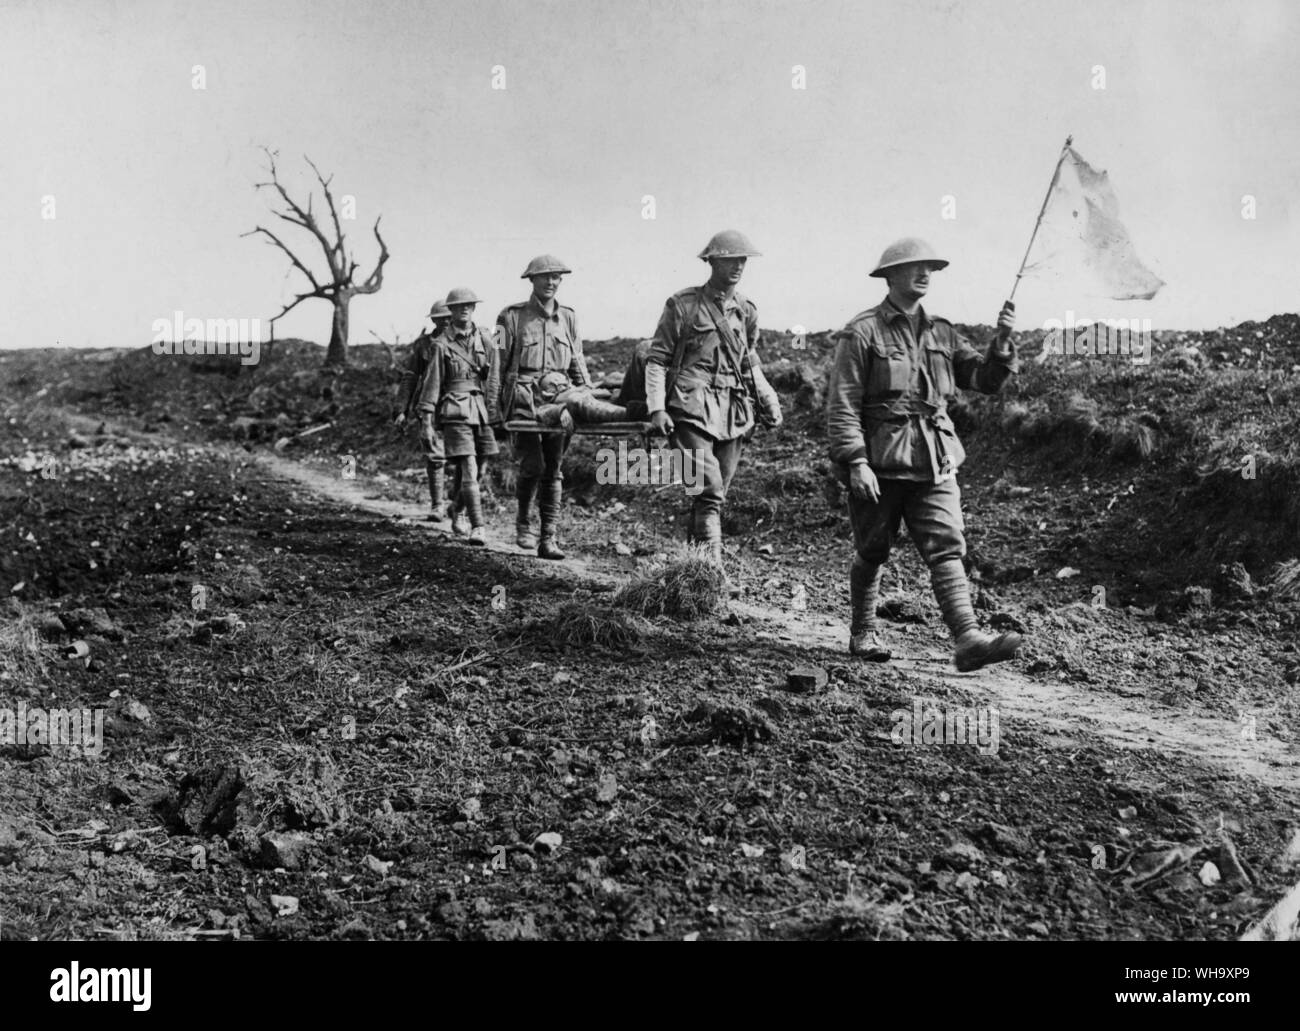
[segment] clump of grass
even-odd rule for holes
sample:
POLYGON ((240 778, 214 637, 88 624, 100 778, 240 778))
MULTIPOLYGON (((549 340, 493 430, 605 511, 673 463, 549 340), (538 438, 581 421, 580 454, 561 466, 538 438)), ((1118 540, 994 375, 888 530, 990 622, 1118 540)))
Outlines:
POLYGON ((594 646, 615 649, 631 647, 639 643, 642 636, 641 630, 631 618, 623 612, 581 601, 565 602, 545 626, 548 638, 561 646, 582 648, 594 646))
POLYGON ((0 624, 0 672, 6 680, 17 678, 29 679, 44 676, 46 672, 46 661, 41 649, 41 643, 36 623, 25 610, 16 615, 8 617, 0 624))
POLYGON ((616 604, 647 616, 667 615, 680 620, 696 620, 716 613, 724 603, 725 573, 713 560, 706 547, 683 545, 675 556, 637 576, 617 592, 613 599, 616 604))
POLYGON ((1291 559, 1280 563, 1275 567, 1270 582, 1276 597, 1280 598, 1293 599, 1300 597, 1300 559, 1291 559))

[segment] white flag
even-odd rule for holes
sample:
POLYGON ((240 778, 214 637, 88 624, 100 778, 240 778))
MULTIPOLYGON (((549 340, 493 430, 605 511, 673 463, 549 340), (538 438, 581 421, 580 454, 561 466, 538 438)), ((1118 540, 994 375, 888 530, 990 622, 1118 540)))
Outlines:
POLYGON ((1119 215, 1118 202, 1106 172, 1094 169, 1072 147, 1068 147, 1054 179, 1031 257, 1023 274, 1061 280, 1082 293, 1118 300, 1152 299, 1164 283, 1140 261, 1119 215))

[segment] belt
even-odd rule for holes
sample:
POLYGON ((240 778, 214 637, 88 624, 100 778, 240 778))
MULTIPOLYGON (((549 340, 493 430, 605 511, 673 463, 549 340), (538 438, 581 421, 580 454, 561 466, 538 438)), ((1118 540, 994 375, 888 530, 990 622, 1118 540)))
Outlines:
POLYGON ((937 405, 919 398, 899 398, 863 404, 863 412, 878 416, 882 414, 901 415, 923 415, 932 423, 941 415, 946 415, 946 405, 937 405))
MULTIPOLYGON (((951 429, 951 421, 947 414, 946 405, 937 405, 919 398, 898 398, 863 405, 864 413, 876 416, 887 415, 909 416, 914 415, 923 416, 925 422, 935 429, 951 429)), ((946 446, 934 433, 922 433, 930 461, 935 484, 955 478, 956 468, 946 446)))
POLYGON ((461 392, 482 393, 482 385, 478 380, 468 379, 453 379, 446 383, 444 389, 447 392, 461 392))
POLYGON ((688 384, 706 384, 716 389, 724 388, 739 389, 743 388, 743 382, 732 372, 717 372, 705 374, 688 370, 684 370, 678 374, 678 381, 683 381, 688 384))

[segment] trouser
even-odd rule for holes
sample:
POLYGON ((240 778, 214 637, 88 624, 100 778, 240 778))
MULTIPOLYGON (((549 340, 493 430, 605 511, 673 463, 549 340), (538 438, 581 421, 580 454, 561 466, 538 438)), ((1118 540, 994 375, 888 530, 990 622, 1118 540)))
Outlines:
POLYGON ((854 634, 869 632, 875 628, 875 603, 883 565, 888 558, 900 523, 904 522, 931 574, 932 586, 947 624, 955 639, 976 626, 962 559, 966 552, 959 486, 954 478, 940 483, 879 478, 880 501, 862 500, 849 493, 849 510, 856 554, 850 576, 854 634))
POLYGON ((532 502, 539 492, 541 496, 540 508, 543 536, 554 535, 558 519, 563 487, 562 462, 571 438, 568 433, 541 434, 537 433, 516 433, 513 438, 515 452, 520 461, 516 487, 517 512, 516 517, 517 530, 530 527, 532 502))
POLYGON ((719 561, 721 557, 721 511, 728 489, 738 467, 743 448, 743 441, 740 437, 719 441, 692 423, 683 421, 674 415, 674 429, 671 440, 673 447, 691 451, 695 458, 696 478, 701 491, 693 498, 691 520, 688 529, 689 540, 705 544, 719 561))
POLYGON ((559 425, 562 412, 567 411, 575 423, 586 424, 627 421, 646 418, 645 403, 635 403, 630 407, 611 403, 594 397, 589 387, 573 387, 559 393, 552 402, 537 407, 537 420, 546 425, 559 425))
POLYGON ((480 470, 477 456, 472 454, 452 458, 448 460, 452 468, 454 491, 457 511, 464 509, 467 513, 472 527, 482 527, 485 522, 483 515, 480 488, 480 470))
POLYGON ((442 435, 434 428, 432 419, 426 418, 421 420, 420 433, 420 449, 425 461, 425 468, 431 503, 434 511, 440 511, 445 499, 445 450, 442 435))

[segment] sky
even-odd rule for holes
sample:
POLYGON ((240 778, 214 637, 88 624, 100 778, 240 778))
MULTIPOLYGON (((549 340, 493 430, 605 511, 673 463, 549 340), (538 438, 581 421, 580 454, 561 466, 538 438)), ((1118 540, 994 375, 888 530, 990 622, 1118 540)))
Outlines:
MULTIPOLYGON (((0 346, 145 346, 158 318, 270 318, 304 286, 283 255, 246 231, 271 226, 315 269, 324 266, 317 244, 270 214, 262 146, 277 150, 284 182, 300 198, 314 184, 302 156, 310 156, 357 208, 343 228, 365 275, 378 253, 370 228, 377 214, 391 253, 381 291, 351 303, 353 343, 415 336, 432 300, 467 285, 484 300, 475 318, 489 326, 502 306, 528 296, 522 270, 534 254, 556 253, 574 269, 560 290, 586 338, 650 335, 667 296, 708 276, 696 255, 716 230, 740 228, 758 247, 739 289, 757 303, 763 327, 836 328, 884 295, 867 273, 893 238, 923 236, 952 263, 933 279, 927 309, 957 321, 991 323, 1009 292, 1066 134, 1092 166, 1108 171, 1137 254, 1168 285, 1150 302, 1114 302, 1027 277, 1016 292, 1020 329, 1054 318, 1150 318, 1155 328, 1210 328, 1300 308, 1300 5, 1278 0, 1148 2, 1133 0, 872 3, 758 0, 456 0, 449 2, 0 0, 0 228, 4 318, 0 346)), ((328 340, 330 306, 313 299, 279 322, 276 336, 328 340)))

